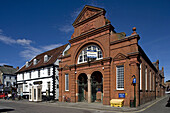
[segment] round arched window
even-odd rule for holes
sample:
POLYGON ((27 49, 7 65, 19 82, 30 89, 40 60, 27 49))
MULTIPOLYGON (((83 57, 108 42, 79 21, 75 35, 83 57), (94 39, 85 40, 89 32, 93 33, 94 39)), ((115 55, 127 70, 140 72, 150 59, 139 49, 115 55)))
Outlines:
POLYGON ((79 53, 78 62, 76 63, 81 64, 79 63, 84 63, 88 61, 98 60, 103 58, 103 55, 101 50, 98 46, 94 45, 90 45, 88 46, 82 50, 80 54, 79 53))

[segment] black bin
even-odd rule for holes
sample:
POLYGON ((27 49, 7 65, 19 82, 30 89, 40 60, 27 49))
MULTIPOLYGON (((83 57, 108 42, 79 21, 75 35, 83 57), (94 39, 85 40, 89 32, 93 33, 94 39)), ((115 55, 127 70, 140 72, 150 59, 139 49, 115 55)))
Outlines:
POLYGON ((134 100, 130 100, 130 107, 134 107, 134 100))

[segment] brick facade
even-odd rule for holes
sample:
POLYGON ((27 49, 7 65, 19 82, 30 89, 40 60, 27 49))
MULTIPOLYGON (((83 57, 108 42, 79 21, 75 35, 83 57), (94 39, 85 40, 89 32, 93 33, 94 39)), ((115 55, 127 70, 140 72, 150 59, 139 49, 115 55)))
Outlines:
POLYGON ((80 90, 79 85, 79 79, 78 77, 82 74, 86 75, 88 79, 87 82, 88 88, 83 90, 83 94, 85 99, 83 100, 88 100, 88 102, 91 102, 93 98, 91 98, 93 95, 91 87, 92 82, 89 81, 92 80, 92 75, 98 74, 102 74, 102 86, 98 89, 102 88, 102 101, 104 105, 109 105, 111 99, 119 99, 119 93, 125 93, 124 104, 126 106, 130 106, 130 100, 134 100, 134 86, 132 83, 133 77, 131 76, 135 75, 136 79, 136 106, 147 102, 152 100, 156 98, 155 87, 155 77, 158 72, 154 65, 151 62, 140 46, 139 47, 138 41, 140 38, 136 32, 136 28, 133 28, 133 32, 131 36, 126 36, 125 33, 116 33, 113 27, 110 22, 105 16, 106 11, 104 9, 90 6, 85 6, 73 24, 74 32, 69 41, 71 45, 70 49, 67 51, 65 56, 60 56, 61 61, 59 67, 59 101, 66 101, 66 97, 70 99, 71 102, 78 102, 80 97, 79 90, 80 90), (78 63, 78 58, 81 52, 89 45, 94 45, 100 48, 102 52, 103 58, 98 60, 88 61, 84 63, 78 63), (116 68, 119 66, 124 66, 124 90, 118 90, 117 87, 116 68), (69 91, 65 91, 65 74, 69 74, 69 91), (146 91, 145 86, 145 68, 147 68, 147 82, 148 86, 146 91), (140 75, 140 63, 141 65, 141 78, 140 75), (149 75, 151 71, 151 80, 150 80, 149 75), (140 83, 142 87, 140 90, 140 83), (143 80, 140 82, 140 78, 143 80), (150 82, 151 81, 151 85, 149 86, 150 82))

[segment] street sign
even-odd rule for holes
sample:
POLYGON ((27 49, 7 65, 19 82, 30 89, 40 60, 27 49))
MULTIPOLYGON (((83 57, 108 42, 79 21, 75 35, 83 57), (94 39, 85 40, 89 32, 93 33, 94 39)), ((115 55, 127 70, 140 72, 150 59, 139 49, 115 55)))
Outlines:
POLYGON ((90 58, 97 58, 97 51, 95 50, 87 50, 87 57, 90 58))
POLYGON ((133 78, 133 83, 136 83, 136 78, 133 78))
POLYGON ((119 98, 125 98, 125 93, 119 93, 119 98))

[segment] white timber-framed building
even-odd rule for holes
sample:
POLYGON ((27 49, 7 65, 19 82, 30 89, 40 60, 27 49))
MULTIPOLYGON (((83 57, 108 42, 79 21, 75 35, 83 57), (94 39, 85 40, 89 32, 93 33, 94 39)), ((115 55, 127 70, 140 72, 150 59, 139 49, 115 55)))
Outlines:
POLYGON ((70 47, 70 46, 71 45, 67 44, 57 48, 47 51, 36 56, 29 61, 27 61, 25 65, 22 67, 16 72, 17 76, 17 84, 18 86, 17 91, 18 95, 25 99, 29 99, 29 101, 32 97, 36 98, 35 97, 37 94, 34 93, 36 89, 35 88, 39 87, 40 89, 37 93, 41 94, 42 99, 58 100, 59 98, 59 78, 58 74, 59 62, 60 60, 57 59, 60 55, 65 53, 70 47), (31 90, 32 89, 34 90, 31 90))

